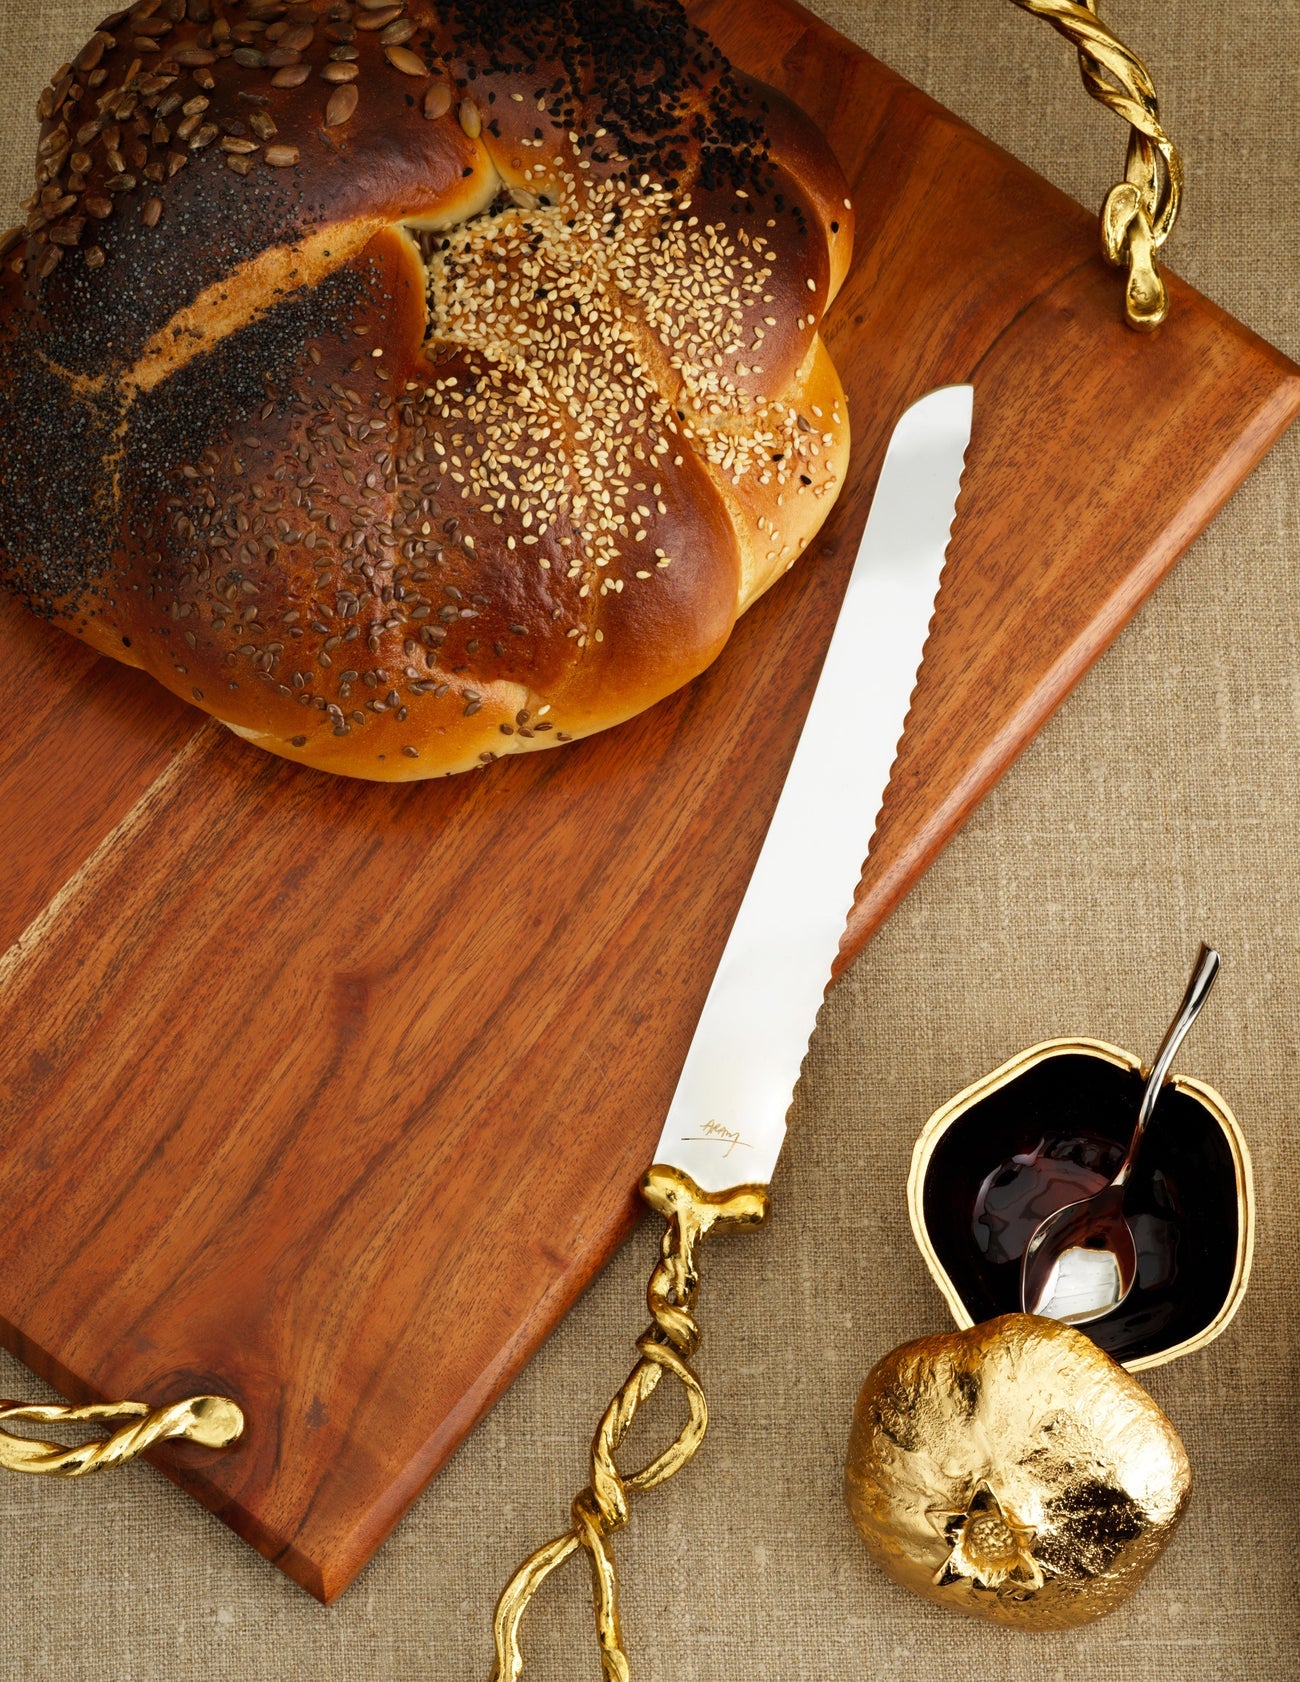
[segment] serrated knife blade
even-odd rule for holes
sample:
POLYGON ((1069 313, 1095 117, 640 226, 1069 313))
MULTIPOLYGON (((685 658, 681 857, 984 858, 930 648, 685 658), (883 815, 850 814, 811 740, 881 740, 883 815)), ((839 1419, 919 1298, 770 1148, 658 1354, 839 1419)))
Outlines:
POLYGON ((571 1528, 525 1560, 500 1595, 494 1619, 494 1682, 521 1682, 520 1622, 545 1579, 577 1552, 588 1554, 603 1671, 608 1682, 627 1682, 630 1673, 619 1621, 617 1572, 608 1538, 629 1519, 628 1497, 663 1484, 694 1457, 708 1426, 708 1409, 701 1383, 690 1363, 701 1336, 694 1314, 700 1244, 710 1233, 754 1229, 768 1218, 767 1189, 784 1137, 788 1110, 902 736, 943 570, 971 428, 973 395, 968 385, 934 391, 907 410, 895 427, 835 630, 783 789, 701 1015, 642 1194, 668 1224, 647 1295, 654 1324, 638 1339, 638 1363, 602 1418, 591 1448, 591 1484, 573 1501, 571 1528), (690 1416, 673 1444, 632 1476, 621 1471, 616 1455, 643 1404, 667 1373, 684 1388, 690 1416))
POLYGON ((966 385, 936 389, 906 410, 894 429, 839 617, 787 778, 695 1032, 661 1136, 655 1161, 681 1170, 706 1192, 770 1181, 784 1137, 787 1114, 886 790, 915 687, 947 551, 972 423, 973 389, 966 385))

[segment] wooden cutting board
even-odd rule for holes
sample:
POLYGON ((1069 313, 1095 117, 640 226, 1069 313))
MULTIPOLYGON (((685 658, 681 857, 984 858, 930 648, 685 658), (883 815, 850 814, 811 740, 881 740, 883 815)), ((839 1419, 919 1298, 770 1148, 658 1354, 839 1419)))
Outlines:
POLYGON ((1120 324, 1122 281, 1096 255, 1095 218, 829 29, 784 0, 710 0, 696 11, 738 63, 786 89, 824 126, 851 179, 861 228, 855 268, 828 327, 849 390, 856 445, 849 485, 817 549, 745 619, 714 669, 648 715, 591 742, 442 783, 393 788, 330 780, 261 755, 142 679, 4 605, 0 633, 11 698, 0 778, 0 1027, 6 1052, 0 1089, 0 1333, 31 1367, 76 1399, 226 1391, 247 1410, 247 1439, 226 1457, 172 1446, 158 1465, 306 1588, 335 1597, 624 1236, 691 1033, 795 744, 891 427, 910 400, 939 383, 975 382, 975 431, 950 563, 906 741, 843 953, 849 959, 1300 406, 1300 370, 1177 281, 1170 324, 1147 339, 1120 324))

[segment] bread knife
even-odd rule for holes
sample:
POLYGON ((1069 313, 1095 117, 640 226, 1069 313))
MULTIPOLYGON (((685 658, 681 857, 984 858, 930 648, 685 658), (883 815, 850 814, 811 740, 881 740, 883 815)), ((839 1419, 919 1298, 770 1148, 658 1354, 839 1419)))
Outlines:
POLYGON ((653 1324, 638 1342, 639 1361, 601 1420, 591 1452, 591 1484, 573 1500, 571 1528, 527 1559, 503 1592, 496 1610, 494 1682, 517 1682, 524 1667, 518 1632, 525 1609, 550 1573, 581 1549, 591 1565, 598 1637, 606 1682, 627 1682, 630 1672, 619 1624, 617 1573, 607 1540, 629 1517, 629 1498, 667 1480, 693 1457, 708 1427, 708 1403, 690 1363, 701 1336, 693 1314, 699 1244, 708 1233, 761 1226, 769 1213, 768 1189, 786 1132, 786 1117, 861 873, 864 838, 873 834, 910 705, 944 567, 972 422, 973 388, 965 384, 935 390, 907 408, 894 429, 834 632, 783 789, 699 1019, 642 1193, 668 1223, 647 1295, 653 1324), (667 1372, 683 1386, 690 1417, 675 1442, 637 1473, 623 1473, 614 1459, 640 1407, 667 1372))

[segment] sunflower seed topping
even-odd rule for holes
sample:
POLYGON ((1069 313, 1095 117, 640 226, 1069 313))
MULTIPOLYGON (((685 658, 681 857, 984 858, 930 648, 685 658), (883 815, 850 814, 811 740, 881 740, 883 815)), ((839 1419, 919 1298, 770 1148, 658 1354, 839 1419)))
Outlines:
POLYGON ((352 84, 346 84, 336 88, 327 103, 325 114, 325 127, 341 127, 351 118, 357 108, 359 96, 356 86, 352 84))
POLYGON ((423 103, 423 113, 426 119, 435 120, 441 118, 449 112, 452 102, 452 91, 449 85, 439 81, 429 88, 425 95, 423 103))
POLYGON ((392 66, 405 75, 426 78, 430 73, 428 67, 420 57, 408 48, 400 45, 386 47, 385 57, 392 66))

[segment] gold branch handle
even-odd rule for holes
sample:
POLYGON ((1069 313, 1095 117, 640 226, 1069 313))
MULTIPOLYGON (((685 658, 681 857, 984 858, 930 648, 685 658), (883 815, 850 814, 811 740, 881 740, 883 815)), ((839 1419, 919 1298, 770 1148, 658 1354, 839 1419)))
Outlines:
POLYGON ((70 1448, 0 1430, 0 1469, 72 1478, 126 1463, 165 1440, 180 1438, 219 1450, 236 1442, 244 1428, 244 1414, 233 1400, 218 1396, 199 1396, 154 1409, 136 1400, 79 1406, 0 1403, 0 1428, 7 1422, 50 1423, 130 1420, 111 1434, 70 1448))
POLYGON ((1012 0, 1018 7, 1047 21, 1077 48, 1081 73, 1087 91, 1130 125, 1125 179, 1110 190, 1101 213, 1102 249, 1108 260, 1117 267, 1127 266, 1126 318, 1131 328, 1151 332, 1165 320, 1169 307, 1168 293, 1156 263, 1156 252, 1167 240, 1178 214, 1184 183, 1180 154, 1161 124, 1155 87, 1142 61, 1096 16, 1096 0, 1012 0))
POLYGON ((571 1529, 526 1559, 501 1595, 494 1619, 496 1656, 492 1682, 518 1682, 524 1663, 519 1643, 519 1623, 547 1576, 581 1548, 590 1563, 598 1640, 606 1682, 628 1682, 630 1671, 620 1632, 617 1571, 606 1538, 629 1520, 629 1494, 646 1492, 669 1479, 696 1454, 708 1426, 708 1406, 699 1380, 689 1364, 701 1336, 692 1312, 698 1282, 697 1247, 710 1231, 749 1230, 765 1223, 769 1207, 766 1187, 745 1186, 717 1194, 704 1192, 689 1177, 670 1167, 654 1166, 640 1187, 647 1202, 669 1222, 646 1296, 653 1323, 636 1343, 641 1357, 603 1417, 591 1447, 591 1483, 573 1500, 571 1529), (690 1417, 675 1442, 639 1472, 624 1477, 614 1460, 638 1413, 665 1373, 673 1374, 685 1391, 690 1417))

